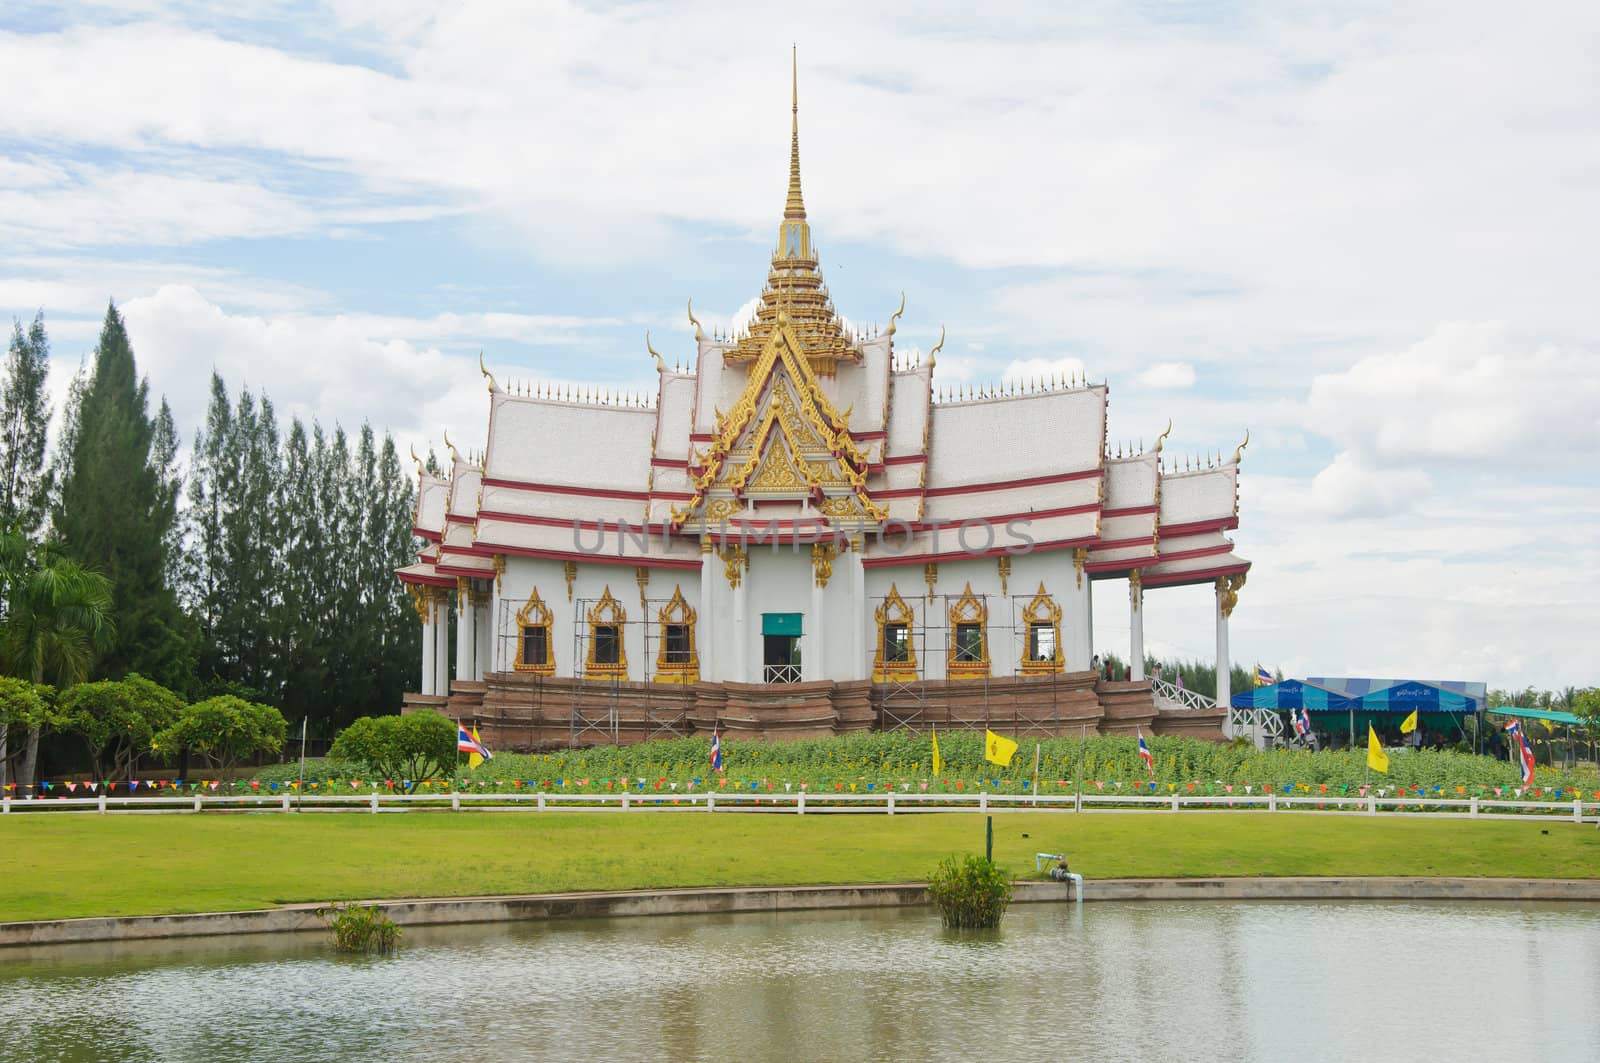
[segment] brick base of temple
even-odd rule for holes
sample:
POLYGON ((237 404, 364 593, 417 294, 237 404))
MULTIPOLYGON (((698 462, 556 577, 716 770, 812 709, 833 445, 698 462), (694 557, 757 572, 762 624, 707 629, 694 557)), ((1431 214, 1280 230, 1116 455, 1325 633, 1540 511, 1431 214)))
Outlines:
POLYGON ((449 699, 408 693, 403 712, 431 709, 478 728, 483 739, 493 750, 530 751, 710 734, 714 727, 731 739, 811 738, 872 731, 992 729, 1012 737, 1047 737, 1098 734, 1132 735, 1136 732, 1222 740, 1223 709, 1169 711, 1156 707, 1148 681, 1106 682, 1091 671, 1056 675, 881 684, 867 681, 784 684, 702 683, 679 685, 544 678, 517 673, 491 673, 481 682, 454 681, 449 699))

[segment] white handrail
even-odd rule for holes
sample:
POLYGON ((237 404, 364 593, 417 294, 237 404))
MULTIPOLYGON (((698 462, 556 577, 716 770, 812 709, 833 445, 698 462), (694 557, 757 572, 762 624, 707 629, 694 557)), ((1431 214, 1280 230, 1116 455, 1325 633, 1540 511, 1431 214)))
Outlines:
POLYGON ((1157 701, 1165 703, 1166 707, 1181 709, 1212 709, 1216 707, 1213 700, 1192 690, 1178 687, 1173 684, 1158 678, 1152 678, 1150 682, 1153 696, 1157 701))
POLYGON ((658 811, 789 807, 800 814, 832 809, 883 812, 1082 810, 1110 812, 1254 809, 1265 814, 1297 809, 1304 814, 1347 814, 1426 815, 1446 818, 1548 820, 1559 813, 1575 822, 1600 821, 1600 801, 1545 801, 1452 797, 1380 796, 1375 792, 1344 796, 1269 793, 1217 795, 1097 792, 1043 795, 975 790, 962 793, 932 793, 912 791, 752 791, 721 789, 713 791, 632 791, 611 793, 483 792, 394 793, 375 790, 345 794, 302 794, 293 804, 285 794, 149 796, 11 797, 0 798, 0 813, 65 814, 128 812, 280 811, 287 813, 300 809, 364 812, 522 807, 534 813, 545 810, 598 811, 608 809, 658 811))

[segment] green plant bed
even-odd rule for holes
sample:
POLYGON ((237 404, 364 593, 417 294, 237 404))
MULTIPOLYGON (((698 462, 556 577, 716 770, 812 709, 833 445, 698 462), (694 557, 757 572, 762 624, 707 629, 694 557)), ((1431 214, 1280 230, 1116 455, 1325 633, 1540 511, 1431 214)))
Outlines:
MULTIPOLYGON (((689 789, 784 790, 879 792, 888 789, 962 793, 973 788, 1015 793, 1032 787, 1033 743, 1026 743, 1008 768, 984 761, 982 732, 940 733, 944 768, 936 777, 931 769, 931 744, 927 736, 871 733, 812 740, 723 742, 725 770, 720 776, 709 767, 709 738, 686 738, 527 755, 504 753, 470 771, 463 765, 429 787, 519 790, 531 787, 552 792, 683 792, 689 789)), ((1096 793, 1223 794, 1294 788, 1299 795, 1350 796, 1367 786, 1393 795, 1401 786, 1414 796, 1419 787, 1434 797, 1514 795, 1520 784, 1518 769, 1508 762, 1471 754, 1432 751, 1395 753, 1387 776, 1369 771, 1362 751, 1259 750, 1186 738, 1146 736, 1155 762, 1154 779, 1139 758, 1134 737, 1050 738, 1040 743, 1040 794, 1057 795, 1082 790, 1096 793)), ((1600 801, 1600 774, 1566 774, 1541 766, 1534 781, 1540 797, 1571 800, 1574 790, 1600 801)), ((307 779, 373 780, 361 766, 307 762, 307 779)), ((279 783, 295 778, 292 772, 270 776, 279 783)))
POLYGON ((998 926, 1011 900, 1013 891, 1011 881, 1006 872, 986 858, 972 855, 961 858, 952 855, 943 859, 929 879, 928 888, 929 896, 940 912, 943 924, 950 929, 991 929, 998 926))

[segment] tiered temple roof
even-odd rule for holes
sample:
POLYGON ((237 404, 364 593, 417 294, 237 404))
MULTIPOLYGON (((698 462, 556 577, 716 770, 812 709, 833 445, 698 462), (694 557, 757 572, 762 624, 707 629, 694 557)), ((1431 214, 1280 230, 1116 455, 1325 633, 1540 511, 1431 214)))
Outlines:
MULTIPOLYGON (((1171 425, 1151 451, 1112 456, 1106 448, 1108 386, 1079 380, 1038 382, 937 402, 933 378, 941 342, 923 359, 896 355, 893 340, 905 300, 880 335, 856 335, 838 318, 819 269, 801 190, 796 100, 786 203, 760 304, 747 326, 728 338, 708 337, 691 314, 698 351, 689 370, 670 369, 657 353, 657 396, 646 403, 507 392, 485 368, 490 394, 489 432, 481 466, 453 456, 448 479, 421 475, 415 531, 430 544, 418 562, 398 574, 411 583, 437 583, 492 575, 497 553, 644 566, 699 567, 699 541, 823 520, 845 535, 894 526, 894 539, 865 536, 865 565, 901 565, 972 555, 956 535, 963 521, 1024 522, 1034 550, 1081 550, 1086 572, 1103 579, 1141 571, 1145 585, 1198 583, 1247 570, 1224 533, 1238 525, 1236 483, 1242 444, 1231 459, 1182 472, 1162 470, 1161 459, 1171 425), (618 521, 649 528, 647 540, 621 532, 618 521)), ((999 536, 988 553, 1002 554, 1013 541, 999 536)))

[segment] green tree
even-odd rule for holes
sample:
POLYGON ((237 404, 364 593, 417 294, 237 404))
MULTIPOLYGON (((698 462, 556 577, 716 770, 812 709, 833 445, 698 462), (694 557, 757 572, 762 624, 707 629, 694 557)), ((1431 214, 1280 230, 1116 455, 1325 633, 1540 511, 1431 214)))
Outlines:
MULTIPOLYGON (((8 612, 0 623, 0 668, 7 674, 39 684, 49 681, 60 689, 82 681, 90 674, 97 654, 112 644, 115 634, 112 587, 106 578, 63 556, 50 544, 33 546, 18 531, 0 534, 0 584, 4 589, 8 612)), ((17 780, 25 785, 34 782, 42 726, 30 726, 17 780)), ((0 762, 6 759, 0 746, 0 762)))
POLYGON ((0 385, 0 528, 16 528, 29 538, 38 538, 47 512, 49 480, 45 470, 45 448, 50 415, 49 396, 45 386, 49 368, 49 345, 41 312, 24 333, 20 320, 15 323, 5 365, 3 385, 0 385))
POLYGON ((137 674, 131 674, 122 680, 81 683, 64 690, 59 699, 59 719, 62 728, 83 738, 92 759, 96 776, 101 779, 131 778, 134 763, 140 754, 152 748, 154 737, 177 721, 185 705, 175 693, 137 674))
POLYGON ((55 691, 50 687, 9 676, 0 676, 0 792, 4 792, 10 781, 9 731, 14 728, 23 734, 53 729, 56 720, 53 712, 55 691))
POLYGON ((453 769, 457 756, 457 728, 453 722, 431 711, 426 710, 399 716, 362 717, 356 720, 337 737, 330 751, 330 758, 364 764, 369 771, 399 785, 408 781, 413 789, 418 783, 441 775, 453 769))
POLYGON ((220 695, 183 708, 177 720, 154 736, 152 746, 160 750, 185 748, 200 754, 210 768, 221 774, 229 773, 239 761, 264 753, 276 753, 282 749, 287 729, 286 719, 278 709, 230 695, 220 695))
POLYGON ((148 413, 148 383, 138 377, 133 351, 122 319, 113 304, 108 309, 90 373, 65 418, 61 480, 53 516, 53 533, 70 556, 111 579, 117 624, 115 641, 96 666, 98 675, 118 676, 137 671, 172 687, 190 682, 193 674, 188 627, 168 578, 168 552, 176 516, 170 456, 157 447, 158 424, 148 413))

